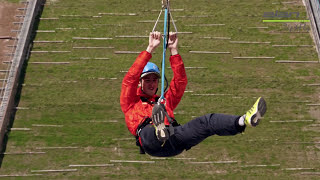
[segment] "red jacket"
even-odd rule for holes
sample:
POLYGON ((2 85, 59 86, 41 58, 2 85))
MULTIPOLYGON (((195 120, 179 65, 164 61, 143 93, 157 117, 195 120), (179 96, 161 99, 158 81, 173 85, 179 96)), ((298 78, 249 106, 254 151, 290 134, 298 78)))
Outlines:
MULTIPOLYGON (((120 99, 120 103, 122 110, 125 115, 126 124, 129 130, 132 134, 136 136, 136 131, 139 124, 147 117, 151 117, 153 105, 146 102, 142 102, 140 96, 147 97, 149 101, 155 101, 156 95, 151 97, 147 95, 142 92, 141 88, 137 88, 139 83, 140 76, 144 68, 147 63, 152 57, 152 55, 146 51, 142 51, 123 79, 121 92, 120 99)), ((174 118, 173 110, 177 107, 184 93, 187 83, 187 79, 183 62, 181 56, 178 54, 170 57, 170 62, 174 75, 172 79, 170 84, 169 89, 164 96, 166 99, 166 109, 170 117, 174 118)), ((165 119, 165 124, 169 125, 168 121, 169 120, 165 119)))

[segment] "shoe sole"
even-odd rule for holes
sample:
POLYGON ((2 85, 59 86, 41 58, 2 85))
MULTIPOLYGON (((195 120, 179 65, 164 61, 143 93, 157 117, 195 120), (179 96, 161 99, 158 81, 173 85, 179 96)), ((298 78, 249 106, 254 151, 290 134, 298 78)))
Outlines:
POLYGON ((253 114, 253 118, 252 116, 253 120, 251 120, 251 125, 253 126, 257 126, 259 123, 261 119, 264 115, 265 114, 267 109, 266 102, 262 97, 261 97, 258 103, 258 109, 256 114, 254 116, 253 114))
POLYGON ((157 135, 159 139, 167 139, 168 136, 166 132, 166 127, 164 123, 165 122, 161 122, 159 123, 153 122, 153 123, 155 126, 157 135))
POLYGON ((162 123, 158 126, 156 126, 156 130, 157 136, 158 139, 163 142, 164 141, 168 139, 169 137, 168 131, 167 130, 164 124, 165 123, 162 123))
MULTIPOLYGON (((169 137, 169 135, 166 127, 164 121, 164 118, 159 118, 162 119, 163 119, 163 121, 159 122, 152 120, 152 121, 154 125, 156 130, 156 134, 157 138, 161 141, 164 141, 168 139, 169 137)), ((164 114, 163 115, 164 117, 164 114)))

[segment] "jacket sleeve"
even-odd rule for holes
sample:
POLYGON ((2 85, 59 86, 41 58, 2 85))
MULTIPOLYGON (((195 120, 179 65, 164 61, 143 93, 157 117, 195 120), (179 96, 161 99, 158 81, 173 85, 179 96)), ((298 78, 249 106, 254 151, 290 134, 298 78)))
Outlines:
POLYGON ((144 67, 147 63, 152 57, 150 53, 146 51, 142 51, 136 59, 135 61, 125 76, 122 82, 122 86, 120 98, 120 103, 122 111, 125 113, 140 99, 137 95, 137 87, 139 83, 139 79, 144 67))
POLYGON ((184 64, 180 55, 178 54, 170 57, 170 61, 171 67, 173 71, 173 78, 170 83, 169 89, 165 95, 165 97, 167 100, 167 105, 169 105, 172 109, 173 110, 176 108, 180 101, 184 93, 185 89, 187 85, 187 78, 185 70, 184 64))

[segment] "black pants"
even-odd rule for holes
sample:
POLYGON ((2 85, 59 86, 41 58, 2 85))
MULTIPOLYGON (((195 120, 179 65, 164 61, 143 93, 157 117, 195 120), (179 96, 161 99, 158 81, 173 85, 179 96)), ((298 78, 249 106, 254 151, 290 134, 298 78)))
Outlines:
POLYGON ((174 127, 174 133, 164 144, 158 140, 155 134, 155 129, 153 125, 148 125, 141 130, 140 135, 142 146, 146 153, 153 156, 164 157, 174 156, 179 154, 185 150, 187 150, 196 145, 208 137, 213 135, 226 136, 231 135, 235 135, 244 131, 245 126, 238 126, 238 120, 240 116, 227 115, 223 114, 207 114, 207 115, 196 118, 181 126, 174 127))

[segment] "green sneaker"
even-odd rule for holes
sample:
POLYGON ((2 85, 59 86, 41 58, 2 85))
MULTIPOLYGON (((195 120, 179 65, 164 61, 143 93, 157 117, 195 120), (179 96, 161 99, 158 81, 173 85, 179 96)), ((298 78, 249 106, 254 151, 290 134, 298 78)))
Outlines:
POLYGON ((246 112, 245 117, 245 124, 248 125, 252 126, 254 127, 258 125, 260 120, 265 113, 267 109, 266 103, 264 99, 261 97, 258 98, 258 99, 252 107, 251 109, 246 112))

